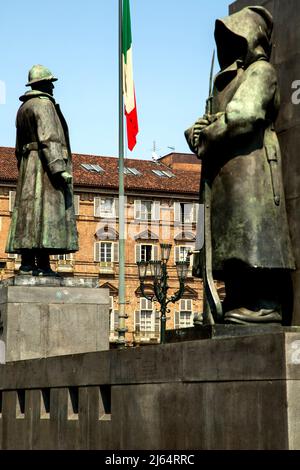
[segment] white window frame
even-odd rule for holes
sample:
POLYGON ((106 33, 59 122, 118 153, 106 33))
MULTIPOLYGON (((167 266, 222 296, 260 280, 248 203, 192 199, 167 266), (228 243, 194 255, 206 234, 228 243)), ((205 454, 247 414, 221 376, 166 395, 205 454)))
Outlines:
POLYGON ((116 336, 117 334, 116 328, 118 327, 118 311, 114 309, 114 297, 110 295, 109 298, 109 315, 110 329, 110 333, 112 336, 116 336))
POLYGON ((176 266, 176 262, 179 261, 185 261, 187 258, 189 261, 189 267, 187 273, 187 275, 188 277, 192 276, 192 271, 194 256, 193 254, 188 257, 182 258, 184 257, 180 255, 181 248, 184 248, 185 253, 186 252, 195 250, 194 249, 194 245, 190 245, 186 244, 187 245, 180 244, 182 245, 175 245, 174 250, 174 263, 176 266))
POLYGON ((193 326, 193 303, 192 299, 181 299, 179 305, 180 308, 179 311, 175 312, 174 320, 174 324, 175 328, 187 328, 193 326), (187 322, 187 315, 189 315, 189 319, 187 322))
POLYGON ((118 198, 117 198, 113 196, 101 196, 99 197, 94 197, 94 215, 95 217, 99 217, 107 219, 111 218, 115 218, 117 217, 118 209, 118 198), (111 211, 106 211, 102 210, 102 208, 107 200, 112 200, 111 211))
POLYGON ((9 212, 13 212, 13 211, 15 204, 16 192, 15 190, 11 190, 10 192, 9 190, 9 212))
POLYGON ((174 222, 177 223, 184 224, 188 224, 197 223, 198 214, 199 208, 199 204, 194 202, 174 202, 174 222), (186 209, 187 205, 191 207, 189 215, 189 217, 186 217, 186 209))
POLYGON ((74 211, 76 216, 80 215, 80 195, 74 195, 74 211))
POLYGON ((144 200, 135 200, 134 203, 134 220, 149 221, 160 221, 160 201, 144 200), (147 211, 146 207, 148 207, 147 211))
POLYGON ((65 262, 69 261, 73 261, 74 259, 74 253, 70 253, 66 254, 58 254, 52 255, 52 259, 56 261, 65 262))
MULTIPOLYGON (((174 250, 174 263, 175 265, 177 261, 185 261, 186 259, 186 255, 185 257, 180 253, 183 251, 187 253, 188 251, 192 251, 194 250, 194 246, 192 245, 175 245, 174 250)), ((192 265, 192 261, 193 255, 191 255, 190 258, 190 265, 192 265)))
POLYGON ((135 263, 141 261, 148 261, 152 260, 153 261, 158 260, 158 251, 159 247, 158 244, 151 244, 145 243, 135 244, 135 263), (144 246, 148 247, 147 246, 151 247, 151 255, 150 260, 148 260, 142 259, 142 247, 144 246))
POLYGON ((118 242, 108 241, 98 241, 94 243, 94 261, 97 262, 101 263, 105 263, 108 265, 112 265, 119 262, 119 246, 118 242), (101 258, 101 245, 104 244, 110 244, 111 246, 111 261, 102 261, 101 258))
POLYGON ((140 329, 141 333, 146 333, 155 332, 155 314, 156 312, 154 307, 154 303, 147 299, 143 297, 141 298, 140 299, 140 329), (150 320, 147 320, 147 315, 150 316, 150 320))

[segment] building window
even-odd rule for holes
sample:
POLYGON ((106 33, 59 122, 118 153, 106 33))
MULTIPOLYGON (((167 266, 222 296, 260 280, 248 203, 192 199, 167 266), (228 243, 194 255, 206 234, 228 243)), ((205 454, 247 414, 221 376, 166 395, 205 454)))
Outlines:
POLYGON ((150 262, 148 261, 154 260, 158 260, 158 245, 146 244, 138 244, 135 246, 136 256, 136 262, 141 261, 150 262))
POLYGON ((82 162, 81 167, 82 167, 86 170, 90 172, 101 173, 105 172, 104 171, 104 169, 97 164, 83 163, 82 162))
POLYGON ((96 217, 111 218, 115 218, 117 214, 117 211, 118 199, 113 197, 95 197, 94 200, 94 216, 96 217))
POLYGON ((187 274, 189 276, 193 275, 192 274, 193 259, 193 255, 188 256, 188 253, 194 250, 194 247, 191 245, 179 245, 174 247, 174 261, 175 263, 179 261, 189 261, 189 268, 187 274))
POLYGON ((113 296, 109 296, 109 303, 110 301, 109 308, 109 316, 111 339, 113 339, 118 336, 118 332, 116 331, 118 327, 118 317, 119 313, 118 311, 114 309, 114 300, 113 296))
POLYGON ((113 248, 112 243, 106 242, 104 242, 100 244, 100 262, 108 262, 108 263, 112 262, 112 254, 113 248))
POLYGON ((101 242, 95 242, 94 247, 94 261, 102 263, 112 264, 113 263, 117 263, 118 261, 118 243, 99 241, 101 242))
POLYGON ((124 174, 127 175, 140 176, 143 174, 135 168, 124 167, 124 174))
POLYGON ((195 203, 189 203, 175 202, 174 205, 174 222, 176 222, 182 224, 189 224, 196 223, 197 221, 199 208, 199 204, 195 203))
POLYGON ((180 246, 175 246, 174 249, 175 250, 174 259, 175 263, 178 261, 186 261, 188 256, 188 253, 193 250, 193 246, 191 245, 178 245, 180 246))
POLYGON ((158 201, 139 200, 135 200, 134 205, 134 217, 136 220, 151 221, 149 220, 155 221, 159 221, 160 219, 160 202, 158 201))
POLYGON ((155 314, 152 303, 151 301, 145 298, 141 298, 140 301, 140 327, 141 331, 148 332, 154 331, 155 314))
POLYGON ((74 195, 74 208, 75 214, 76 216, 80 214, 80 196, 78 195, 74 195))
POLYGON ((16 191, 9 191, 9 212, 13 212, 13 211, 15 204, 16 191))
POLYGON ((166 177, 171 178, 175 177, 175 175, 169 171, 163 170, 152 170, 153 173, 160 177, 166 177))
POLYGON ((175 327, 176 329, 180 328, 184 328, 193 326, 193 317, 192 304, 192 300, 190 299, 181 299, 180 302, 180 311, 176 311, 175 314, 175 327))
POLYGON ((141 337, 145 340, 149 340, 152 338, 157 340, 159 337, 159 325, 160 321, 159 316, 154 307, 154 303, 149 300, 145 298, 140 298, 140 310, 135 312, 135 332, 140 333, 141 337))
POLYGON ((67 254, 62 254, 52 255, 52 259, 58 261, 72 261, 74 259, 74 255, 73 253, 69 253, 67 254))

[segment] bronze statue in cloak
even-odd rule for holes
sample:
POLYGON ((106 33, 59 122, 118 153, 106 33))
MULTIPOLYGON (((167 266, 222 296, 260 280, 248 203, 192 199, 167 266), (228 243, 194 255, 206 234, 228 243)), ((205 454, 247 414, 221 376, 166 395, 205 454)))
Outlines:
POLYGON ((72 170, 72 158, 69 139, 68 127, 59 106, 53 98, 53 82, 57 80, 52 74, 49 69, 41 65, 35 65, 30 69, 27 83, 32 89, 19 98, 23 102, 18 111, 16 122, 17 133, 16 144, 16 155, 19 172, 15 202, 6 248, 6 253, 16 253, 21 254, 21 261, 20 274, 27 274, 49 276, 57 274, 51 270, 49 255, 54 254, 72 253, 78 250, 78 242, 73 197, 72 170))
MULTIPOLYGON (((184 133, 191 149, 202 161, 202 171, 200 189, 200 203, 203 202, 201 194, 204 179, 209 182, 211 190, 211 224, 212 266, 214 278, 225 282, 226 297, 223 303, 223 321, 230 323, 248 324, 281 322, 286 298, 285 288, 289 285, 290 273, 295 267, 288 226, 281 168, 282 158, 274 125, 279 108, 279 91, 275 69, 270 63, 273 22, 271 14, 263 7, 245 7, 239 12, 216 22, 215 35, 218 58, 221 69, 214 79, 211 114, 198 119, 194 125, 184 133)), ((194 275, 202 277, 201 257, 197 256, 194 265, 194 275)))

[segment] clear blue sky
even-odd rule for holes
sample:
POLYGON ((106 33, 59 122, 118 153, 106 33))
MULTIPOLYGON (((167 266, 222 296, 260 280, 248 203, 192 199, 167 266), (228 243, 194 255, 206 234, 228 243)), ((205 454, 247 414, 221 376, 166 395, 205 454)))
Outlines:
MULTIPOLYGON (((0 146, 15 146, 15 116, 20 103, 18 98, 24 92, 29 68, 36 63, 46 65, 60 79, 55 84, 55 98, 60 104, 69 126, 73 152, 107 155, 118 155, 118 0, 13 0, 1 2, 0 31, 1 57, 0 79, 6 85, 6 103, 0 105, 0 146)), ((150 158, 154 139, 160 156, 169 153, 168 146, 175 147, 177 152, 189 152, 183 133, 203 112, 208 91, 208 81, 211 57, 214 46, 214 19, 227 15, 229 0, 131 0, 134 73, 140 130, 137 144, 133 152, 128 151, 127 157, 150 158)))

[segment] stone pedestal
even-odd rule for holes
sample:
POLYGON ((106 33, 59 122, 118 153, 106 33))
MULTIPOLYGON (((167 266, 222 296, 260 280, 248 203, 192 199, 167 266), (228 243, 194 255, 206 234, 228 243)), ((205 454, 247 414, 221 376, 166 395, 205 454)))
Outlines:
MULTIPOLYGON (((58 449, 62 450, 95 449, 127 451, 146 450, 187 451, 191 454, 198 450, 300 450, 300 328, 284 328, 271 332, 250 335, 249 331, 230 337, 221 336, 222 330, 212 331, 212 339, 205 339, 167 344, 14 362, 0 366, 0 393, 2 397, 2 414, 0 418, 0 449, 58 449), (19 412, 23 402, 23 413, 19 412)), ((241 454, 240 464, 246 463, 245 457, 241 454)), ((201 469, 201 455, 198 461, 201 469)))
POLYGON ((6 362, 71 354, 107 350, 109 346, 109 295, 108 290, 93 287, 94 280, 70 278, 38 278, 27 276, 20 276, 3 282, 0 286, 0 330, 0 339, 5 343, 5 358, 6 362))

